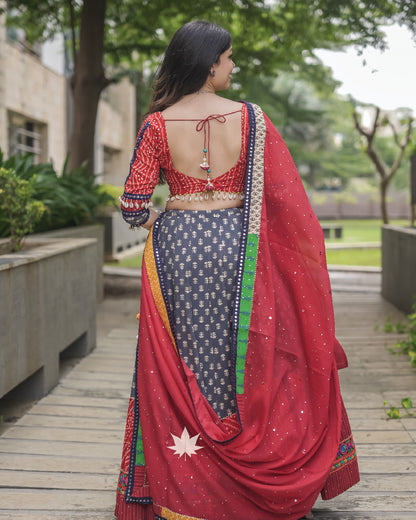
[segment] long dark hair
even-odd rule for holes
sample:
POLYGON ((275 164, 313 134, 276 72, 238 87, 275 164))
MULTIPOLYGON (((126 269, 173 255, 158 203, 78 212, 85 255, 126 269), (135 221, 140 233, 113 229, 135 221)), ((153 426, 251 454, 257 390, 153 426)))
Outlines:
POLYGON ((193 93, 200 89, 205 83, 213 63, 217 63, 221 54, 231 47, 231 34, 219 25, 205 21, 192 21, 182 26, 174 35, 167 49, 160 67, 157 73, 153 89, 153 94, 149 108, 149 113, 163 110, 172 105, 185 95, 193 93))

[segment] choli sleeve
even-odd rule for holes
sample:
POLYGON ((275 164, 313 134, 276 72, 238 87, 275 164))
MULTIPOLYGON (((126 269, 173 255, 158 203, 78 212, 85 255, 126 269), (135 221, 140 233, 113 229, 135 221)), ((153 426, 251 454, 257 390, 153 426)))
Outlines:
POLYGON ((123 218, 133 227, 140 226, 148 220, 150 201, 153 191, 159 179, 160 164, 159 163, 159 138, 158 131, 155 125, 148 116, 145 120, 138 134, 136 143, 131 161, 129 174, 125 182, 124 192, 120 199, 123 218))

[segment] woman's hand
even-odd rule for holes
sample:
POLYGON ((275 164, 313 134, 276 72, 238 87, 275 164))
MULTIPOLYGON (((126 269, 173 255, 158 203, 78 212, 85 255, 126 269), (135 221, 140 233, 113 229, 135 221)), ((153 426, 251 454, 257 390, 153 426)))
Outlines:
POLYGON ((156 220, 159 216, 159 212, 151 208, 149 210, 149 219, 141 226, 144 228, 148 230, 150 230, 150 229, 156 220))

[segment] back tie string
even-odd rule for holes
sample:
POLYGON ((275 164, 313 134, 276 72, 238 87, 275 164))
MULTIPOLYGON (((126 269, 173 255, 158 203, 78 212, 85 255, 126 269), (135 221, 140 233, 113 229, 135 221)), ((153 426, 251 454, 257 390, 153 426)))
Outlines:
POLYGON ((210 175, 211 171, 210 164, 210 149, 209 145, 210 139, 210 122, 215 120, 220 123, 226 123, 226 116, 241 112, 241 109, 224 114, 212 114, 202 119, 165 119, 165 121, 197 121, 196 130, 198 132, 204 131, 203 159, 199 167, 207 173, 207 183, 205 187, 205 192, 211 192, 216 190, 212 183, 210 175))

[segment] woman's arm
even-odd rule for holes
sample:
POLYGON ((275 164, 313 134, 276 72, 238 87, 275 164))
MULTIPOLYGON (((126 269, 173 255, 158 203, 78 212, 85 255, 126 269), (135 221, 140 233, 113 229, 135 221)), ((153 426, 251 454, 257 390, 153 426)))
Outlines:
POLYGON ((132 228, 142 226, 148 229, 157 217, 157 213, 151 209, 152 204, 150 200, 154 189, 158 181, 160 168, 159 159, 159 138, 158 131, 148 118, 144 122, 139 132, 130 166, 130 170, 124 186, 124 192, 120 199, 123 218, 130 224, 132 228))

